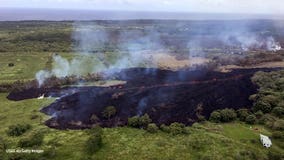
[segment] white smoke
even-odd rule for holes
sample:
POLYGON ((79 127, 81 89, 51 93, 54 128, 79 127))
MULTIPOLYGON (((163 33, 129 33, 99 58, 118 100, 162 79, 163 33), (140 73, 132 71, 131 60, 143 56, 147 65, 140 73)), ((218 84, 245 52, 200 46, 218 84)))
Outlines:
MULTIPOLYGON (((43 84, 46 79, 52 76, 59 78, 61 78, 72 75, 80 76, 89 73, 104 71, 111 71, 119 69, 134 67, 145 66, 144 62, 148 60, 145 55, 145 51, 164 47, 160 44, 159 35, 156 31, 148 28, 141 30, 135 30, 133 31, 128 29, 119 33, 116 41, 113 41, 111 31, 105 31, 106 26, 97 24, 92 22, 85 23, 84 21, 80 23, 75 23, 74 26, 73 41, 74 39, 74 51, 76 51, 77 56, 70 60, 68 60, 59 55, 53 55, 53 64, 51 70, 42 70, 36 73, 36 78, 40 86, 43 84), (106 48, 114 47, 115 43, 119 44, 116 49, 111 53, 114 58, 110 59, 105 51, 106 48), (137 34, 142 36, 133 38, 132 36, 137 34)), ((113 30, 119 29, 118 27, 114 27, 113 30)))
MULTIPOLYGON (((84 22, 79 22, 74 24, 74 31, 72 36, 73 40, 73 49, 76 53, 76 55, 73 59, 69 60, 58 55, 53 56, 53 66, 51 70, 42 70, 35 74, 40 86, 43 84, 46 78, 53 76, 60 78, 72 75, 80 76, 89 73, 104 71, 110 71, 133 67, 156 67, 157 65, 150 62, 149 57, 144 55, 148 53, 159 50, 163 53, 168 53, 167 47, 161 39, 162 36, 167 36, 174 31, 171 27, 170 29, 157 28, 153 25, 138 25, 141 23, 124 25, 119 23, 110 24, 106 23, 84 22)), ((249 31, 248 26, 244 25, 237 29, 214 30, 213 37, 215 41, 220 41, 227 46, 233 48, 240 48, 244 51, 248 51, 252 49, 264 49, 275 52, 281 49, 280 44, 271 36, 258 35, 255 33, 249 31)), ((204 28, 200 28, 194 35, 200 35, 191 37, 189 34, 186 40, 185 38, 189 52, 189 58, 196 57, 205 57, 206 52, 203 51, 208 28, 204 28)), ((183 25, 188 28, 187 24, 180 23, 176 25, 182 28, 183 25)), ((222 28, 230 28, 231 26, 227 27, 225 26, 222 28)))
POLYGON ((276 52, 277 51, 281 50, 282 48, 279 42, 276 42, 274 38, 272 37, 268 37, 266 42, 267 50, 276 52))
POLYGON ((38 82, 39 86, 42 86, 45 80, 50 77, 52 76, 50 72, 47 70, 40 70, 40 71, 36 73, 36 78, 38 82))
POLYGON ((62 78, 68 76, 74 75, 78 76, 85 75, 89 73, 93 73, 95 69, 95 71, 101 71, 105 68, 102 63, 101 63, 94 57, 85 55, 87 56, 83 57, 83 56, 76 57, 69 61, 65 58, 59 55, 53 55, 53 62, 52 69, 50 70, 40 70, 40 71, 36 73, 36 78, 38 82, 39 86, 42 86, 47 78, 54 76, 58 78, 62 78))
POLYGON ((235 33, 233 34, 225 35, 225 43, 230 46, 236 46, 236 43, 243 51, 247 51, 255 49, 265 49, 269 51, 275 51, 273 52, 280 50, 281 48, 280 44, 277 42, 275 40, 272 36, 264 37, 250 33, 235 33))

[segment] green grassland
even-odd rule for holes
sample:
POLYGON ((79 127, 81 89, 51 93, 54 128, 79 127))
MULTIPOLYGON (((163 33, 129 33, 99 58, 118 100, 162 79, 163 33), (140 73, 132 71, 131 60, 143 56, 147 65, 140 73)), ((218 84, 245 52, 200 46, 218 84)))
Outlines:
MULTIPOLYGON (((174 136, 170 134, 161 131, 151 134, 144 130, 125 127, 111 128, 107 128, 103 129, 103 148, 90 157, 94 159, 133 159, 133 155, 137 159, 222 159, 226 156, 226 159, 265 159, 266 155, 269 150, 282 150, 276 145, 269 149, 263 148, 259 141, 259 133, 270 135, 270 131, 261 126, 247 125, 239 122, 223 124, 216 124, 208 122, 201 124, 197 124, 187 128, 189 134, 185 135, 178 135, 174 136)), ((46 159, 73 159, 75 160, 89 157, 83 148, 88 136, 87 130, 57 130, 46 127, 43 123, 48 117, 38 111, 40 108, 52 102, 52 99, 46 99, 42 100, 34 99, 17 102, 13 102, 6 99, 6 94, 2 93, 0 96, 1 105, 0 110, 0 121, 1 125, 0 132, 0 137, 4 139, 8 146, 7 148, 16 148, 19 140, 35 132, 43 131, 45 135, 44 142, 39 149, 51 152, 50 150, 54 151, 54 155, 46 159), (7 136, 6 132, 9 126, 17 123, 27 123, 32 125, 32 129, 21 136, 17 137, 13 137, 7 136), (37 115, 37 118, 31 118, 37 115)))

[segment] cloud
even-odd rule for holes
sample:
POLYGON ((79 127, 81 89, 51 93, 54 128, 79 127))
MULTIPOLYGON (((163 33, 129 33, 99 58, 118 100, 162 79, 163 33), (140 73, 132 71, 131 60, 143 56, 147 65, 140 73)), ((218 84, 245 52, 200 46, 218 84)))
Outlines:
POLYGON ((280 14, 284 14, 284 10, 281 8, 284 4, 283 0, 224 0, 142 0, 79 0, 20 0, 0 0, 0 7, 30 7, 53 8, 59 8, 82 9, 93 9, 100 10, 98 9, 119 10, 152 11, 189 12, 226 13, 243 13, 280 14))

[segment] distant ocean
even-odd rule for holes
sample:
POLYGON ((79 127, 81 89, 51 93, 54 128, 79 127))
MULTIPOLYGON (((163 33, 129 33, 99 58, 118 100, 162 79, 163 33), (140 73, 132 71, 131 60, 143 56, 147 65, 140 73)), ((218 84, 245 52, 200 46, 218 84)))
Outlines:
POLYGON ((276 15, 260 15, 238 14, 219 14, 213 13, 215 14, 203 13, 184 13, 162 12, 150 12, 118 11, 105 11, 83 10, 70 10, 48 9, 34 9, 4 8, 0 8, 0 21, 11 21, 34 20, 44 20, 48 21, 49 20, 53 21, 72 20, 122 20, 145 19, 159 19, 164 20, 162 19, 171 20, 226 20, 249 19, 283 19, 284 16, 276 15))

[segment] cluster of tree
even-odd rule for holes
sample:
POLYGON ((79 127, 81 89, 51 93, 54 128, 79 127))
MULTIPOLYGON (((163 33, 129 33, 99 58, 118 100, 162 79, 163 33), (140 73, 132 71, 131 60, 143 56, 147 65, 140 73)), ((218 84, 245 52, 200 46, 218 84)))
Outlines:
POLYGON ((167 126, 168 125, 163 124, 158 127, 155 123, 151 123, 152 121, 148 114, 144 114, 143 116, 136 116, 129 118, 128 119, 128 125, 135 128, 142 128, 146 129, 149 133, 155 133, 159 131, 160 130, 164 132, 172 134, 172 135, 183 134, 187 133, 187 131, 185 125, 181 123, 174 122, 167 126))
POLYGON ((149 125, 148 124, 152 122, 152 121, 148 114, 144 114, 143 116, 134 116, 130 118, 128 118, 128 125, 135 128, 145 128, 149 125))
POLYGON ((31 125, 27 124, 15 124, 17 125, 12 125, 8 127, 7 134, 10 136, 20 136, 24 134, 26 132, 31 129, 31 125))
POLYGON ((164 132, 169 133, 173 135, 183 134, 187 134, 188 133, 184 124, 175 122, 173 123, 172 123, 168 126, 164 124, 160 125, 160 127, 159 127, 154 123, 149 123, 146 129, 149 133, 155 133, 159 131, 159 129, 164 132))
MULTIPOLYGON (((284 72, 282 69, 281 71, 269 72, 258 72, 252 77, 252 81, 260 88, 256 94, 250 96, 250 100, 254 102, 251 110, 245 109, 240 109, 236 111, 232 109, 226 109, 213 111, 210 116, 210 121, 217 122, 229 122, 235 120, 237 117, 241 121, 245 122, 249 124, 256 124, 254 123, 264 124, 272 129, 280 131, 284 130, 284 97, 283 93, 284 89, 284 72)), ((275 136, 278 137, 279 133, 275 136)))
POLYGON ((86 150, 89 154, 93 154, 99 150, 100 150, 103 144, 102 141, 102 137, 103 131, 101 127, 100 126, 96 126, 92 128, 89 131, 90 136, 86 142, 85 147, 86 145, 86 150))
POLYGON ((254 101, 253 110, 253 111, 257 118, 259 118, 259 123, 264 124, 274 130, 280 131, 283 132, 284 130, 284 93, 283 95, 284 87, 284 70, 279 70, 281 71, 267 72, 258 72, 252 77, 252 81, 257 85, 259 86, 259 88, 258 92, 250 97, 250 99, 254 101), (263 113, 264 114, 259 114, 259 113, 263 113))
POLYGON ((227 109, 217 110, 212 112, 210 116, 209 120, 215 122, 229 122, 233 121, 237 118, 237 114, 236 114, 235 110, 226 108, 227 109))
POLYGON ((188 133, 184 124, 175 122, 173 124, 172 122, 169 126, 162 124, 160 127, 160 129, 164 132, 169 133, 173 135, 183 134, 187 134, 188 133))

